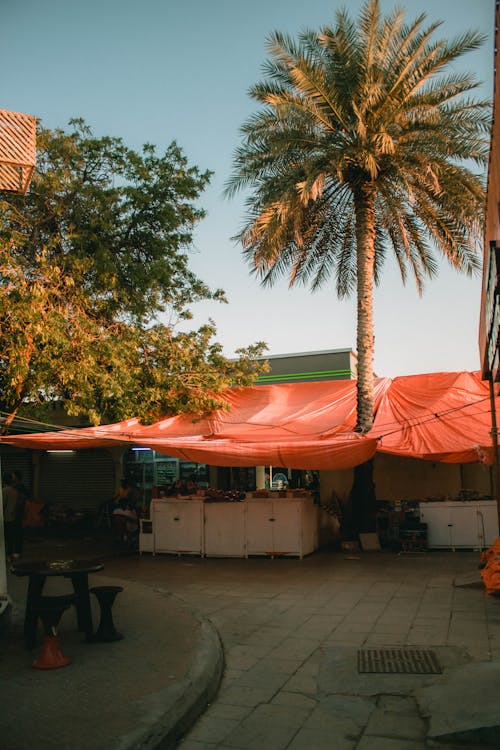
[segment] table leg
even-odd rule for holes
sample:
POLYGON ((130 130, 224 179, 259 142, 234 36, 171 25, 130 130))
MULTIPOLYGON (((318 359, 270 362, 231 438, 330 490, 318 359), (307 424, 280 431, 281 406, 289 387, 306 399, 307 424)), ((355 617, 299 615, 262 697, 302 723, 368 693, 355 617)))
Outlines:
POLYGON ((70 575, 72 582, 74 591, 77 596, 77 604, 76 602, 78 628, 80 632, 85 632, 87 641, 91 641, 93 634, 93 629, 91 607, 87 573, 75 573, 70 575))
POLYGON ((31 649, 36 645, 36 629, 43 589, 45 582, 47 576, 39 575, 29 575, 29 581, 24 624, 24 634, 26 646, 31 649))

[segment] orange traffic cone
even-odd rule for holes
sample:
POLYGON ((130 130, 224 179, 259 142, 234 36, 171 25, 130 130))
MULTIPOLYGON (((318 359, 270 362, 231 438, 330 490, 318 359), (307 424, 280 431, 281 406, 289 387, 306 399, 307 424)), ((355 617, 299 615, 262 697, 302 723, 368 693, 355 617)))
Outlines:
POLYGON ((57 631, 57 626, 64 611, 70 607, 75 600, 75 597, 62 596, 56 597, 44 597, 41 603, 39 612, 44 626, 44 639, 41 653, 32 663, 33 667, 39 669, 52 669, 62 667, 72 663, 72 659, 65 657, 61 653, 57 631))
POLYGON ((44 638, 42 650, 38 658, 33 661, 32 666, 38 669, 52 669, 62 667, 72 663, 72 659, 63 656, 61 652, 57 633, 49 635, 45 635, 44 638))

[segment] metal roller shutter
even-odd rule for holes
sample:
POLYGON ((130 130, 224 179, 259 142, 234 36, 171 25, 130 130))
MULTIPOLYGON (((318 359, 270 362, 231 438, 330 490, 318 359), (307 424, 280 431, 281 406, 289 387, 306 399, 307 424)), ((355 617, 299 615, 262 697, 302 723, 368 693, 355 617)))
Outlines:
POLYGON ((90 449, 76 452, 47 452, 42 454, 40 469, 40 498, 51 504, 63 504, 75 509, 90 508, 97 509, 103 501, 110 499, 114 493, 115 487, 114 464, 111 454, 105 449, 90 449))

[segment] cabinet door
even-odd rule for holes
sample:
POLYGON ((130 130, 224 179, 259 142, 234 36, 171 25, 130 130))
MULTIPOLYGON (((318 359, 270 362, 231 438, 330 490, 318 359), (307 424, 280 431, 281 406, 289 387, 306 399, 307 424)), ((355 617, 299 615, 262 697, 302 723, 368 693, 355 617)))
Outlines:
POLYGON ((452 546, 452 529, 450 515, 450 510, 447 504, 443 503, 420 503, 420 510, 421 522, 428 524, 428 548, 448 548, 452 546))
POLYGON ((281 555, 301 555, 301 506, 299 501, 280 501, 278 500, 273 502, 272 516, 274 520, 271 522, 273 526, 273 553, 281 555))
POLYGON ((223 503, 205 503, 204 510, 204 550, 206 556, 221 556, 242 557, 246 556, 245 521, 245 503, 223 503))
POLYGON ((499 536, 498 521, 497 501, 484 501, 479 504, 478 511, 478 516, 479 530, 481 541, 481 546, 483 547, 491 546, 494 540, 499 536))
POLYGON ((269 501, 260 501, 252 500, 247 503, 247 528, 246 532, 247 540, 247 552, 249 555, 254 554, 273 554, 273 526, 275 522, 271 520, 273 517, 273 503, 269 501))
POLYGON ((464 503, 460 505, 452 505, 450 508, 450 518, 452 547, 476 548, 480 545, 478 516, 477 513, 477 504, 473 503, 464 503))
POLYGON ((166 552, 203 554, 202 537, 202 518, 200 501, 170 501, 162 503, 161 507, 155 508, 154 517, 154 539, 155 551, 166 552))

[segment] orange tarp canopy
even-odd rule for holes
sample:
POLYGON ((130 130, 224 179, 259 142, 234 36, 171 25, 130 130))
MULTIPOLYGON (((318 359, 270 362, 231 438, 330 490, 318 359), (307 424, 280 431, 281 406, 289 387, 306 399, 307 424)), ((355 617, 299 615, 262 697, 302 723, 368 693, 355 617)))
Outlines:
MULTIPOLYGON (((208 418, 195 422, 183 416, 173 417, 135 431, 134 442, 139 445, 150 447, 159 452, 202 463, 230 466, 250 466, 270 464, 291 468, 342 469, 366 461, 375 454, 377 440, 359 435, 353 431, 356 420, 356 382, 351 380, 259 386, 229 390, 225 396, 230 411, 219 410, 208 418)), ((385 389, 385 380, 379 379, 374 387, 377 402, 385 389)))
POLYGON ((408 376, 392 379, 377 379, 375 385, 375 420, 373 429, 367 436, 353 432, 356 420, 356 381, 346 380, 268 385, 229 389, 223 397, 229 408, 218 410, 202 420, 179 414, 145 427, 134 419, 111 425, 47 433, 2 436, 0 441, 7 444, 36 449, 75 449, 121 445, 139 445, 181 459, 221 466, 251 466, 268 464, 301 469, 346 469, 361 463, 374 456, 376 451, 437 461, 455 462, 492 461, 491 422, 488 384, 480 380, 479 373, 461 372, 408 376))
MULTIPOLYGON (((398 377, 392 380, 378 405, 374 426, 369 435, 378 438, 378 452, 449 463, 466 463, 478 461, 489 464, 493 464, 493 453, 491 435, 491 414, 489 388, 488 383, 481 380, 480 373, 458 372, 398 377)), ((500 416, 500 399, 496 399, 496 408, 500 416)))

